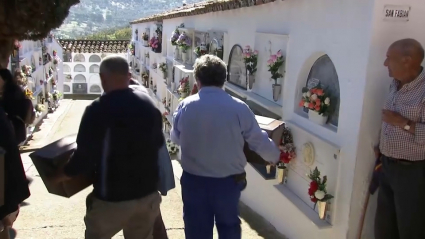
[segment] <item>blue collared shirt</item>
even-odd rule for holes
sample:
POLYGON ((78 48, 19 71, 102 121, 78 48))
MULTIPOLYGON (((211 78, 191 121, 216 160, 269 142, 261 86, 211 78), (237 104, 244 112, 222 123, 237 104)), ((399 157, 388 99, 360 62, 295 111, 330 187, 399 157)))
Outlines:
POLYGON ((272 163, 276 163, 279 159, 280 151, 272 140, 268 138, 267 133, 261 130, 255 118, 255 116, 248 106, 242 101, 229 95, 223 90, 217 87, 202 87, 198 94, 190 96, 182 101, 173 115, 173 127, 171 131, 171 140, 175 143, 181 146, 181 161, 183 170, 189 173, 200 176, 220 178, 242 173, 247 163, 243 150, 245 140, 248 143, 249 147, 265 160, 272 163))

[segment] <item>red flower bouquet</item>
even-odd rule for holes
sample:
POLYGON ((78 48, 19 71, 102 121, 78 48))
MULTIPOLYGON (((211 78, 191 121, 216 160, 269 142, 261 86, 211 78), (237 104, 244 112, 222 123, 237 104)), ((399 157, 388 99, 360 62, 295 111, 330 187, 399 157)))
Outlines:
POLYGON ((334 197, 332 195, 327 193, 326 186, 327 180, 327 176, 323 176, 323 178, 320 177, 320 171, 316 168, 312 171, 309 172, 311 173, 307 176, 311 179, 309 190, 308 188, 308 195, 310 196, 310 200, 314 203, 315 203, 315 207, 318 201, 324 202, 328 201, 334 197))

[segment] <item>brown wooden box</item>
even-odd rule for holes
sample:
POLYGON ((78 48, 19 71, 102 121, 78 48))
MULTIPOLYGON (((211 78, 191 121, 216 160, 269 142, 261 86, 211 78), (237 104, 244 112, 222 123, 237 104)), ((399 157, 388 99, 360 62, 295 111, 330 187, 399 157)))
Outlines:
POLYGON ((30 154, 30 156, 42 179, 49 193, 69 198, 70 197, 86 188, 92 184, 92 178, 86 175, 81 175, 60 183, 52 183, 46 178, 54 173, 65 165, 76 148, 76 135, 70 135, 43 147, 30 154))
MULTIPOLYGON (((285 125, 283 121, 281 121, 274 119, 261 116, 256 116, 257 121, 259 124, 260 128, 268 133, 269 137, 270 138, 275 142, 277 146, 279 146, 285 125)), ((266 165, 269 164, 256 153, 250 149, 249 148, 248 144, 245 142, 244 148, 244 152, 248 162, 250 163, 257 164, 266 165)))

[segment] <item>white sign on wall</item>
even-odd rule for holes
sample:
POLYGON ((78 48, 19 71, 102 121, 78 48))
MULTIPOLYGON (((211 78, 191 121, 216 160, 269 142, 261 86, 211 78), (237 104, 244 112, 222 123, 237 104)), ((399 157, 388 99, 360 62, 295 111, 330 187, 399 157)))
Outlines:
POLYGON ((410 6, 402 5, 385 5, 384 8, 384 20, 389 21, 408 21, 409 19, 409 15, 411 7, 410 6))

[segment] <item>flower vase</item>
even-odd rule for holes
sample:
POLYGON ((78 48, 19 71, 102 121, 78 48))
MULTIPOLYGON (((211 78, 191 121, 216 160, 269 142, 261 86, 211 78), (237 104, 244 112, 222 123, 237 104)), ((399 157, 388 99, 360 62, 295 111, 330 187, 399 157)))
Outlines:
POLYGON ((143 40, 143 46, 148 47, 149 45, 148 41, 147 40, 143 40))
POLYGON ((328 203, 325 201, 326 202, 320 201, 317 202, 319 218, 322 220, 325 220, 326 218, 326 214, 328 207, 328 203))
POLYGON ((174 60, 179 60, 180 58, 180 51, 179 47, 176 46, 174 50, 174 60))
POLYGON ((167 77, 166 72, 161 71, 162 75, 161 73, 163 79, 166 80, 167 79, 166 75, 167 77))
POLYGON ((278 167, 276 171, 277 175, 277 179, 279 184, 284 184, 286 176, 286 172, 287 170, 286 168, 278 167))
POLYGON ((188 62, 189 56, 188 52, 183 52, 183 50, 181 54, 182 58, 182 62, 183 64, 187 64, 188 62))
POLYGON ((279 84, 274 84, 272 85, 273 95, 273 99, 276 103, 279 100, 281 92, 281 87, 283 87, 279 84))
POLYGON ((271 165, 266 165, 266 170, 267 174, 270 174, 271 170, 271 165))
POLYGON ((255 76, 251 74, 249 74, 247 75, 248 81, 248 90, 252 90, 253 85, 255 81, 255 76))
POLYGON ((308 112, 309 120, 317 124, 321 125, 325 125, 327 121, 328 117, 323 115, 324 114, 320 115, 319 114, 318 112, 313 110, 309 110, 308 112))

